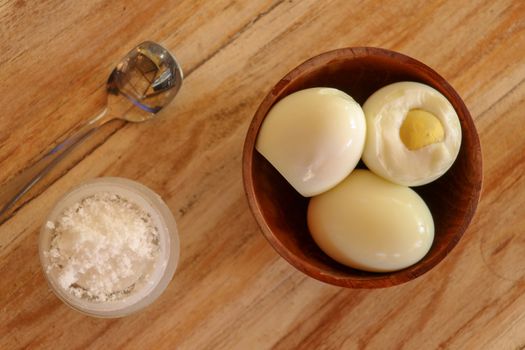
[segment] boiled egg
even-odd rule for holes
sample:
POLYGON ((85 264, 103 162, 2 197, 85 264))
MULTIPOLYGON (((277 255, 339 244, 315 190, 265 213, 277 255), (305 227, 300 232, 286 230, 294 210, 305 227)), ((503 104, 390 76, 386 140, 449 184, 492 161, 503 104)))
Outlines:
POLYGON ((415 82, 398 82, 381 88, 369 97, 363 105, 367 126, 367 133, 365 146, 363 154, 363 160, 369 169, 382 177, 395 183, 410 186, 417 186, 426 184, 442 176, 453 164, 459 152, 461 141, 461 126, 456 112, 445 96, 435 89, 427 85, 415 82))
POLYGON ((428 252, 432 244, 434 236, 434 225, 431 213, 422 198, 414 191, 408 187, 392 183, 367 170, 356 169, 343 181, 331 190, 310 199, 307 214, 307 224, 313 238, 318 245, 328 256, 341 263, 354 268, 374 272, 388 272, 405 268, 421 260, 428 252))
POLYGON ((352 172, 361 157, 364 146, 366 130, 366 124, 363 111, 359 104, 349 95, 339 90, 332 88, 309 88, 288 95, 272 107, 262 123, 256 142, 256 148, 300 194, 306 197, 313 196, 328 190, 336 185, 352 172))

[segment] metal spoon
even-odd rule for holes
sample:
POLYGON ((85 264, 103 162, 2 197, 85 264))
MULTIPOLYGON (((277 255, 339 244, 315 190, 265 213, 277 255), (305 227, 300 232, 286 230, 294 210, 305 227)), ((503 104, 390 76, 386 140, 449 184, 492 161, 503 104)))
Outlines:
POLYGON ((164 48, 156 43, 147 41, 142 43, 129 52, 117 65, 109 77, 107 84, 108 98, 106 108, 98 115, 89 121, 74 134, 55 147, 41 159, 4 184, 0 190, 0 225, 9 217, 11 207, 40 180, 77 144, 92 132, 111 120, 120 119, 132 122, 142 122, 150 119, 173 99, 180 89, 183 78, 183 71, 173 56, 164 48))

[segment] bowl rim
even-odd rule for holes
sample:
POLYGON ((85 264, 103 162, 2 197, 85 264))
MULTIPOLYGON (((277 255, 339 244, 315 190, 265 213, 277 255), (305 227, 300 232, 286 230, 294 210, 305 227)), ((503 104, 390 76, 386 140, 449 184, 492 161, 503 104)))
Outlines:
POLYGON ((341 48, 325 52, 307 59, 289 72, 275 84, 264 98, 257 109, 249 125, 243 147, 242 162, 242 173, 244 190, 250 210, 265 238, 276 251, 282 257, 294 267, 307 275, 320 281, 333 285, 352 288, 381 288, 401 284, 417 278, 432 269, 442 261, 458 243, 474 216, 481 195, 483 179, 481 147, 479 137, 472 118, 464 102, 456 91, 441 75, 425 64, 413 58, 401 53, 383 48, 362 46, 341 48), (275 237, 265 220, 256 198, 253 180, 253 157, 255 150, 255 142, 261 125, 271 107, 277 102, 276 97, 296 78, 301 75, 307 74, 321 65, 325 65, 336 59, 362 58, 371 56, 394 59, 402 63, 416 65, 427 74, 458 103, 459 110, 457 115, 463 115, 462 123, 466 123, 473 132, 471 136, 472 150, 475 158, 476 172, 479 176, 479 181, 473 184, 473 190, 470 196, 467 208, 457 231, 438 253, 434 255, 424 264, 417 263, 405 269, 388 273, 377 274, 373 279, 367 276, 361 279, 353 277, 339 276, 324 273, 321 269, 291 253, 280 240, 275 237))

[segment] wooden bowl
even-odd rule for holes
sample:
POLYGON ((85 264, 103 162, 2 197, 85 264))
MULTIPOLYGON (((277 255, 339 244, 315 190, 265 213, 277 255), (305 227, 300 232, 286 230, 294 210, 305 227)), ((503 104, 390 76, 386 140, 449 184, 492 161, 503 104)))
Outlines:
POLYGON ((293 70, 276 84, 261 103, 250 125, 245 141, 243 155, 243 181, 250 208, 265 237, 278 253, 296 268, 310 276, 326 283, 349 288, 375 288, 388 287, 409 281, 428 271, 439 263, 459 241, 474 215, 480 196, 482 181, 482 160, 479 139, 472 119, 463 101, 445 79, 423 63, 402 54, 379 48, 358 47, 340 49, 321 54, 308 60, 293 70), (431 249, 421 261, 405 269, 389 273, 371 273, 350 268, 335 261, 325 254, 314 242, 307 227, 306 216, 308 200, 297 193, 267 160, 255 150, 255 144, 260 126, 271 107, 282 98, 298 90, 314 87, 333 87, 346 92, 362 105, 375 90, 397 81, 415 81, 427 84, 440 91, 453 105, 459 117, 462 128, 462 143, 459 154, 454 164, 444 176, 427 185, 413 188, 426 202, 432 213, 435 225, 435 237, 431 249))

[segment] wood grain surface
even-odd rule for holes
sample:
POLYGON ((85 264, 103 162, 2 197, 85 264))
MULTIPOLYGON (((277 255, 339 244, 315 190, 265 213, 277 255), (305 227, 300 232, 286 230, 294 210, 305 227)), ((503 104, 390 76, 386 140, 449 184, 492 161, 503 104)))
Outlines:
POLYGON ((363 349, 525 349, 525 95, 525 2, 515 0, 485 1, 379 1, 329 0, 274 1, 189 0, 113 1, 3 0, 0 9, 0 184, 6 181, 104 106, 105 82, 114 64, 131 48, 145 39, 160 42, 176 55, 187 75, 180 94, 159 118, 143 124, 111 124, 73 166, 30 197, 0 229, 0 349, 100 349, 363 349), (327 285, 305 276, 279 257, 262 236, 249 210, 242 187, 241 154, 246 130, 258 104, 278 79, 307 58, 332 49, 350 46, 377 46, 401 52, 430 65, 450 82, 467 104, 480 134, 484 165, 484 190, 475 218, 458 245, 444 261, 422 277, 396 287, 374 290, 351 290, 327 285), (121 319, 104 320, 87 317, 68 308, 48 289, 39 264, 37 242, 39 228, 54 202, 68 189, 86 179, 101 176, 119 176, 137 180, 161 194, 175 215, 181 235, 181 261, 176 275, 164 294, 143 312, 121 319))

